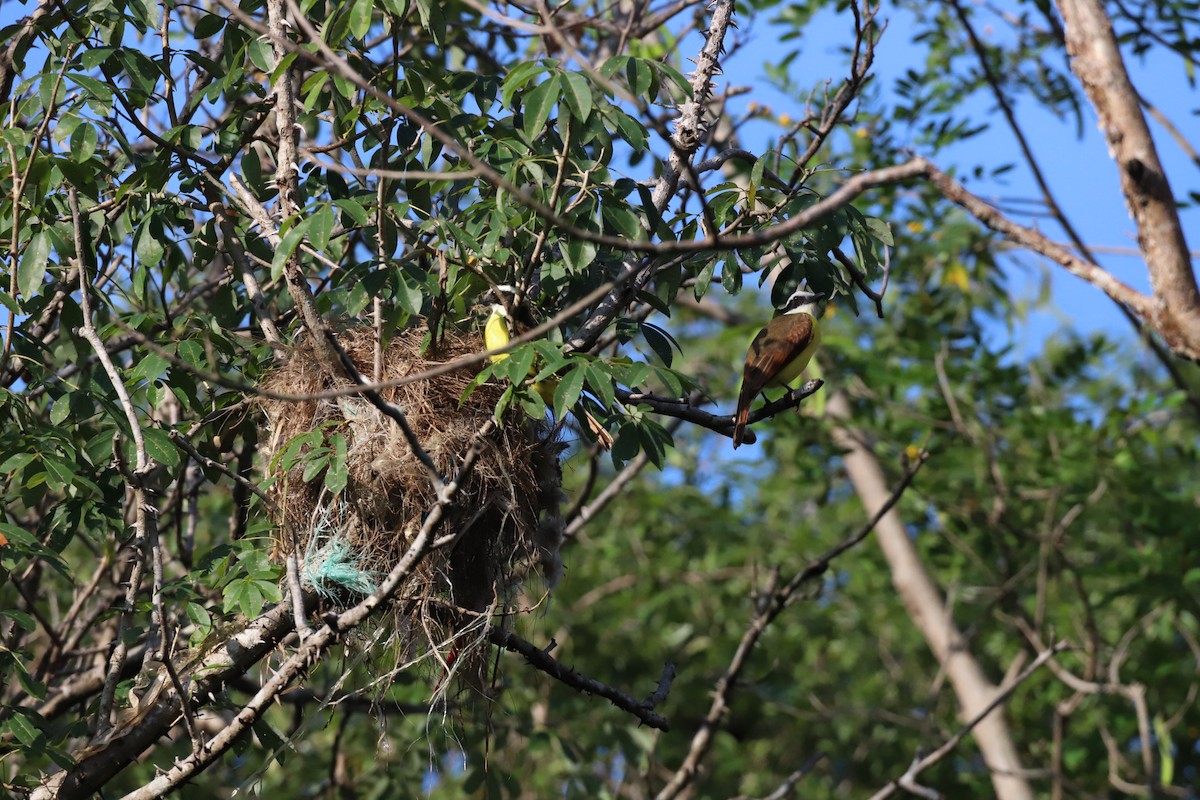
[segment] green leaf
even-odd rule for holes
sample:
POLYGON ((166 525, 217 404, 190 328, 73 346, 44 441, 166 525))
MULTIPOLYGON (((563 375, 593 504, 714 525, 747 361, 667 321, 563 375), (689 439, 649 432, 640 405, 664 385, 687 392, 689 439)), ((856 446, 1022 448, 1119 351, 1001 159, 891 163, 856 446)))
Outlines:
POLYGON ((163 376, 170 366, 170 362, 156 353, 151 352, 144 355, 137 363, 128 375, 128 383, 135 384, 144 380, 156 380, 163 376))
POLYGON ((637 426, 632 423, 625 423, 619 428, 611 451, 611 457, 614 465, 619 469, 638 455, 641 447, 641 437, 637 426))
POLYGON ((420 286, 415 284, 412 278, 405 272, 397 270, 395 284, 395 296, 400 308, 411 315, 420 315, 424 299, 424 295, 420 286))
MULTIPOLYGON (((313 481, 321 472, 327 468, 329 461, 327 453, 322 455, 316 455, 306 462, 305 467, 302 473, 302 480, 307 483, 313 481)), ((313 451, 316 453, 321 451, 313 451)))
POLYGON ((582 123, 587 121, 592 111, 593 105, 593 98, 590 85, 587 80, 582 74, 575 72, 567 72, 559 76, 561 95, 566 102, 573 116, 582 123))
POLYGON ((679 397, 684 395, 684 384, 679 375, 679 374, 670 369, 653 367, 653 372, 656 377, 665 387, 670 396, 679 397))
POLYGON ((232 581, 225 589, 223 595, 223 613, 229 614, 237 609, 248 618, 253 618, 259 613, 265 603, 265 599, 260 582, 249 578, 243 578, 232 581))
POLYGON ((540 379, 559 372, 571 362, 553 342, 543 340, 534 341, 532 345, 537 353, 539 369, 536 379, 540 379))
POLYGON ((2 463, 0 463, 0 474, 10 474, 28 465, 35 459, 35 455, 31 453, 19 453, 11 456, 2 463))
POLYGON ((703 267, 698 271, 693 288, 693 292, 694 296, 697 301, 701 300, 708 292, 713 277, 715 272, 716 258, 714 257, 706 261, 703 267))
POLYGON ((201 605, 195 602, 188 602, 186 605, 186 613, 188 618, 198 629, 205 630, 211 629, 212 625, 212 619, 210 613, 201 605))
POLYGON ((530 389, 525 389, 517 395, 523 410, 530 418, 537 420, 543 420, 546 415, 546 406, 544 401, 539 393, 530 389))
POLYGON ((641 386, 651 374, 652 370, 650 365, 640 362, 613 363, 614 375, 618 375, 621 382, 633 389, 641 386))
POLYGON ((211 14, 204 14, 196 24, 194 32, 194 38, 198 40, 203 40, 211 37, 217 34, 225 24, 225 19, 219 16, 211 14))
POLYGON ((265 719, 259 717, 250 725, 264 748, 275 756, 281 765, 290 751, 288 744, 270 725, 265 719))
POLYGON ((153 93, 162 74, 155 62, 138 50, 130 48, 123 48, 117 51, 117 57, 125 67, 126 74, 131 80, 133 90, 137 97, 133 98, 136 107, 143 107, 153 93))
POLYGON ((130 5, 135 11, 137 19, 143 23, 146 29, 153 30, 159 28, 159 9, 156 0, 131 0, 130 5))
POLYGON ((673 359, 673 349, 682 350, 677 341, 665 330, 649 323, 642 323, 639 328, 648 345, 667 367, 671 366, 673 359))
POLYGON ((514 384, 521 384, 530 376, 536 355, 536 351, 531 345, 523 345, 510 353, 508 357, 494 366, 493 372, 505 377, 514 384))
POLYGON ((612 79, 617 72, 621 71, 624 66, 631 58, 626 55, 617 55, 606 60, 599 70, 599 74, 606 79, 612 79))
POLYGON ((171 468, 178 466, 180 459, 179 452, 170 439, 168 433, 158 428, 147 428, 142 431, 148 457, 157 462, 171 468))
POLYGON ((722 265, 721 278, 724 289, 730 294, 736 294, 740 291, 743 281, 741 270, 741 266, 736 256, 732 255, 726 257, 722 265))
POLYGON ((355 223, 361 227, 367 227, 370 223, 370 218, 364 207, 357 200, 349 198, 342 198, 334 201, 334 205, 350 216, 355 223))
POLYGON ((8 723, 8 728, 13 734, 17 740, 28 747, 33 747, 41 737, 41 733, 34 725, 27 716, 28 712, 23 709, 17 708, 8 723))
POLYGON ((26 693, 35 699, 40 700, 44 699, 46 691, 45 685, 33 678, 27 671, 22 664, 18 661, 19 668, 17 674, 19 682, 26 693))
POLYGON ((640 122, 624 112, 614 108, 611 113, 617 130, 636 152, 641 152, 646 149, 648 141, 647 129, 640 122))
POLYGON ((305 111, 310 112, 316 107, 321 98, 322 94, 325 90, 326 85, 330 80, 330 76, 327 72, 321 71, 314 74, 302 84, 301 93, 303 96, 303 107, 305 111))
POLYGON ((557 80, 550 79, 543 82, 527 93, 524 98, 523 107, 524 120, 523 125, 523 130, 528 140, 534 140, 540 135, 546 125, 552 110, 559 98, 559 84, 557 80))
POLYGON ((528 61, 516 65, 508 73, 501 85, 500 99, 502 104, 506 107, 512 108, 512 98, 519 91, 535 76, 546 71, 546 67, 541 61, 528 61))
POLYGON ((46 230, 42 229, 33 235, 20 260, 18 268, 18 288, 23 299, 30 300, 38 294, 46 273, 48 258, 50 251, 50 238, 46 230))
POLYGON ((161 263, 166 250, 157 237, 155 228, 159 227, 153 217, 152 217, 147 219, 146 224, 142 225, 137 241, 136 252, 138 259, 143 266, 150 268, 158 267, 161 263))
POLYGON ((108 59, 111 54, 117 49, 113 47, 96 47, 84 51, 79 57, 80 64, 86 69, 94 69, 108 59))
POLYGON ((68 394, 60 397, 55 400, 51 409, 49 417, 51 424, 57 427, 62 425, 66 421, 69 416, 70 410, 70 395, 68 394))
POLYGON ((351 16, 350 29, 352 36, 357 39, 363 39, 370 30, 374 5, 373 0, 355 0, 350 11, 351 16))
POLYGON ((610 408, 616 404, 616 399, 612 377, 599 365, 594 363, 586 366, 587 385, 595 396, 600 398, 601 404, 606 408, 610 408))
POLYGON ((606 224, 614 232, 632 240, 639 240, 645 238, 645 229, 639 216, 628 205, 606 202, 602 210, 602 216, 606 224))
POLYGON ((575 404, 582 393, 586 377, 586 367, 582 365, 570 371, 560 379, 554 393, 554 413, 557 418, 562 418, 575 404))
POLYGON ((271 276, 273 280, 278 280, 282 274, 285 266, 297 249, 305 234, 311 220, 304 220, 295 226, 284 235, 276 247, 271 266, 271 276))
POLYGON ((31 632, 36 630, 37 626, 36 622, 32 616, 25 612, 17 609, 0 610, 0 617, 6 617, 14 621, 20 627, 26 631, 31 632))
POLYGON ((647 97, 655 81, 654 69, 643 59, 635 58, 630 58, 626 65, 626 76, 630 90, 636 97, 647 97))
POLYGON ((344 436, 339 433, 332 436, 330 440, 332 446, 329 462, 329 467, 325 474, 324 486, 332 495, 336 495, 343 491, 348 481, 347 444, 344 436))
POLYGON ((180 359, 197 369, 207 369, 208 365, 208 361, 203 347, 199 342, 190 339, 178 342, 178 355, 180 359))
POLYGON ((309 232, 309 238, 316 250, 326 250, 335 224, 335 217, 332 206, 327 203, 322 203, 317 211, 311 218, 312 222, 309 232))
POLYGON ((590 266, 594 261, 598 251, 597 247, 594 243, 578 238, 571 238, 562 243, 562 255, 570 272, 574 274, 580 274, 590 266))
POLYGON ((76 465, 68 462, 53 454, 47 453, 42 455, 42 461, 47 469, 47 483, 57 489, 61 490, 72 484, 75 474, 76 465))
POLYGON ((251 40, 247 49, 247 54, 252 64, 264 73, 270 73, 273 69, 275 58, 273 49, 269 41, 265 37, 251 40))
POLYGON ((883 220, 875 217, 865 217, 865 228, 873 239, 888 247, 894 247, 894 242, 890 225, 883 220))
POLYGON ((70 157, 73 161, 82 162, 88 160, 95 153, 98 141, 98 136, 95 126, 89 122, 84 121, 75 128, 71 138, 71 148, 70 157))

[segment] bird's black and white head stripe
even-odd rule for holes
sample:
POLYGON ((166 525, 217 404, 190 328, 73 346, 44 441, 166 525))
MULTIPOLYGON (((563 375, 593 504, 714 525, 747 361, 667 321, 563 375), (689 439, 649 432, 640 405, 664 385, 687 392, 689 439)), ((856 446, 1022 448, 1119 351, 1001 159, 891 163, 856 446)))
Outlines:
POLYGON ((813 306, 825 297, 824 293, 813 292, 803 288, 796 290, 789 298, 782 309, 782 313, 786 314, 795 312, 800 310, 806 306, 813 306))

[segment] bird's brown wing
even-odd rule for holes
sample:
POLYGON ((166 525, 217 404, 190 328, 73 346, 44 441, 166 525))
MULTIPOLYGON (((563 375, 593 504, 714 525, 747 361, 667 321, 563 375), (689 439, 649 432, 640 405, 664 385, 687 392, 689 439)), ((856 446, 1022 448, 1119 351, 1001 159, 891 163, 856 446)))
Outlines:
POLYGON ((814 319, 808 314, 798 314, 784 326, 768 326, 762 329, 752 342, 747 356, 733 434, 734 448, 740 445, 744 429, 748 422, 749 408, 755 397, 772 382, 786 366, 799 356, 812 340, 814 319))

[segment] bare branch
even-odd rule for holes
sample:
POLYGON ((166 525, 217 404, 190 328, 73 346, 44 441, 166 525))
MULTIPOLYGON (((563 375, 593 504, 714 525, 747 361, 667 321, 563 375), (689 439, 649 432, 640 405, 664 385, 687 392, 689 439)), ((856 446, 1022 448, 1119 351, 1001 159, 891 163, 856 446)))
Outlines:
POLYGON ((615 706, 633 715, 650 727, 665 731, 670 729, 668 721, 653 709, 664 698, 674 673, 674 666, 669 663, 665 667, 657 689, 646 701, 639 701, 616 689, 570 669, 549 655, 549 650, 544 650, 502 628, 492 627, 489 632, 489 640, 498 646, 523 656, 530 665, 580 692, 597 695, 608 700, 615 706))
POLYGON ((687 756, 666 785, 656 796, 656 800, 671 800, 680 796, 695 779, 710 751, 713 738, 728 711, 730 699, 737 682, 759 640, 771 622, 790 605, 801 587, 826 572, 832 560, 865 540, 901 497, 927 458, 927 454, 923 453, 906 470, 905 475, 882 505, 860 530, 811 563, 785 583, 781 584, 778 568, 774 571, 756 601, 754 613, 729 665, 714 688, 712 705, 693 738, 687 756))
MULTIPOLYGON (((877 539, 888 563, 893 583, 908 612, 951 684, 964 719, 974 717, 994 696, 995 690, 956 625, 938 586, 924 565, 903 521, 893 508, 878 516, 877 539)), ((886 478, 878 459, 852 428, 849 399, 840 391, 831 397, 826 408, 833 427, 831 432, 834 443, 844 450, 843 462, 856 492, 867 509, 883 508, 888 497, 886 478)), ((983 717, 976 739, 985 762, 991 771, 996 796, 1002 800, 1032 800, 1033 792, 1022 775, 1021 760, 1007 725, 1001 714, 983 717)))
POLYGON ((1115 301, 1124 304, 1140 317, 1153 321, 1156 307, 1152 299, 1138 292, 1100 267, 1076 255, 1066 248, 1057 244, 1039 232, 1011 221, 995 208, 970 192, 960 183, 923 158, 917 157, 914 161, 923 175, 950 200, 963 207, 982 223, 1020 245, 1053 260, 1075 275, 1097 287, 1115 301))
POLYGON ((1130 213, 1138 227, 1139 245, 1145 258, 1156 301, 1149 315, 1155 328, 1176 352, 1194 359, 1200 358, 1200 293, 1187 255, 1188 250, 1175 199, 1140 106, 1138 95, 1129 78, 1112 26, 1101 0, 1058 0, 1057 5, 1065 23, 1067 48, 1072 58, 1071 67, 1083 85, 1100 119, 1100 125, 1120 173, 1121 186, 1130 213))
MULTIPOLYGON (((618 399, 624 403, 647 405, 656 412, 695 424, 726 436, 731 436, 734 420, 733 415, 715 415, 694 406, 695 398, 663 398, 647 393, 630 392, 618 387, 615 391, 618 399)), ((825 384, 818 379, 809 381, 797 389, 793 389, 779 399, 764 405, 750 415, 750 422, 754 423, 799 406, 802 401, 814 394, 825 384)), ((753 444, 757 440, 752 431, 747 430, 742 441, 753 444)))
MULTIPOLYGON (((998 690, 990 703, 937 749, 926 755, 915 760, 905 773, 871 796, 870 800, 882 800, 893 795, 897 789, 904 788, 913 793, 916 786, 915 779, 921 772, 940 761, 956 749, 959 744, 990 714, 1006 702, 1014 691, 1057 653, 1066 648, 1066 642, 1059 642, 1038 655, 1030 665, 1011 681, 998 690)), ((940 794, 934 792, 926 796, 938 798, 940 794)))
MULTIPOLYGON (((68 193, 73 219, 75 266, 79 274, 83 323, 78 332, 92 347, 116 392, 120 406, 130 427, 134 443, 136 466, 133 473, 125 472, 134 508, 133 560, 122 613, 118 620, 97 718, 97 734, 105 734, 111 727, 111 717, 116 686, 123 669, 128 647, 124 637, 135 603, 148 558, 157 546, 157 508, 150 504, 145 491, 145 482, 153 466, 148 456, 140 421, 128 391, 94 324, 90 297, 91 287, 85 256, 82 219, 76 191, 72 186, 68 193)), ((161 579, 157 569, 155 575, 154 616, 161 635, 163 627, 161 600, 161 579)), ((119 436, 115 443, 117 462, 123 464, 119 436)))

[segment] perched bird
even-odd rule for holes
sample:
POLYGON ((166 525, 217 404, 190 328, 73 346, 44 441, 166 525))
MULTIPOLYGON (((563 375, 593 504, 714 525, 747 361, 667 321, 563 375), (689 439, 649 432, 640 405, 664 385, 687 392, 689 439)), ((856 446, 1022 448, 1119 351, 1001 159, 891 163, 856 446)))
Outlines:
POLYGON ((802 374, 819 346, 821 338, 818 320, 818 304, 825 295, 800 288, 790 296, 779 315, 760 331, 751 344, 745 362, 742 387, 740 392, 732 438, 734 449, 741 445, 751 405, 756 396, 769 386, 786 386, 802 374))
MULTIPOLYGON (((484 327, 484 345, 487 350, 494 350, 503 347, 509 343, 511 335, 510 325, 512 321, 510 314, 504 306, 495 303, 491 308, 491 313, 484 327)), ((585 409, 578 407, 573 412, 584 421, 601 446, 607 450, 612 448, 613 437, 593 415, 585 409)), ((552 376, 535 382, 530 386, 539 395, 548 408, 553 409, 555 391, 559 384, 558 378, 552 376)), ((508 358, 508 353, 489 355, 490 362, 496 363, 508 358)), ((536 364, 530 368, 530 375, 536 374, 538 368, 536 364)))

